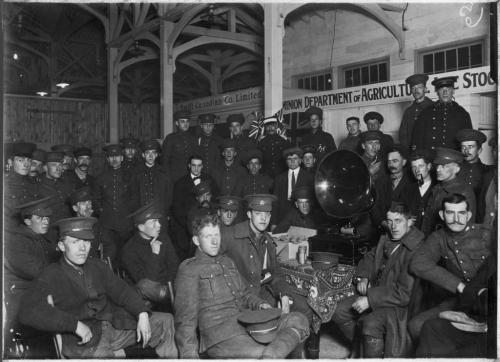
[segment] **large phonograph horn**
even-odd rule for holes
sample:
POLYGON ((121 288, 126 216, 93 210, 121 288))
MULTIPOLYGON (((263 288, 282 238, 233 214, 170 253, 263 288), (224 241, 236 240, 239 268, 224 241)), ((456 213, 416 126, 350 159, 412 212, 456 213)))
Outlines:
POLYGON ((371 209, 375 203, 375 192, 371 185, 370 174, 368 169, 361 157, 352 151, 344 150, 340 150, 329 153, 325 156, 320 163, 316 172, 314 181, 316 197, 320 205, 328 215, 337 218, 348 218, 365 213, 371 209))

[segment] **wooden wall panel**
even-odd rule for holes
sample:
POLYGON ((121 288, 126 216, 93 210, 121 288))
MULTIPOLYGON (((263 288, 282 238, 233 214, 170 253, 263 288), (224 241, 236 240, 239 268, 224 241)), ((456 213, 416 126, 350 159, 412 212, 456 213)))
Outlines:
POLYGON ((119 119, 121 123, 120 134, 126 136, 130 134, 136 138, 141 139, 156 138, 160 138, 160 109, 159 104, 152 104, 148 103, 139 105, 133 104, 119 104, 119 119))

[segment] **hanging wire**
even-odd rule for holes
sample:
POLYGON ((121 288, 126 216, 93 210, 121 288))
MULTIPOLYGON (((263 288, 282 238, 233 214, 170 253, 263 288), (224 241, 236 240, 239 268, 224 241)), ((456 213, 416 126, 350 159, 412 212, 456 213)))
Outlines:
POLYGON ((329 67, 331 71, 332 66, 333 54, 333 49, 335 40, 336 30, 336 21, 337 9, 335 9, 334 12, 334 23, 332 39, 331 47, 330 58, 329 67))

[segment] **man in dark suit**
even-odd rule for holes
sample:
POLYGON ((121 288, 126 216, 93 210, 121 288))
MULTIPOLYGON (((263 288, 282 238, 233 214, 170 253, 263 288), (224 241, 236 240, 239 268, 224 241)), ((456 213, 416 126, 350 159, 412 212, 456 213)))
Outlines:
POLYGON ((431 152, 415 150, 410 156, 411 170, 414 177, 417 183, 419 192, 417 193, 416 218, 415 226, 421 230, 426 205, 429 201, 432 189, 435 184, 435 180, 433 178, 431 173, 432 167, 432 158, 431 152))
POLYGON ((271 230, 273 230, 277 224, 279 224, 289 210, 294 207, 292 198, 292 194, 295 188, 299 186, 308 186, 313 187, 314 177, 309 173, 300 168, 303 152, 299 147, 291 147, 283 151, 283 158, 285 158, 288 169, 286 172, 280 174, 275 178, 274 187, 274 195, 278 198, 274 205, 271 223, 271 230))
POLYGON ((200 155, 194 155, 189 158, 188 168, 188 172, 177 181, 174 186, 174 194, 172 206, 172 212, 171 235, 180 261, 190 257, 190 247, 191 243, 187 227, 187 217, 190 210, 197 202, 195 195, 194 189, 196 185, 203 181, 207 181, 211 183, 213 196, 217 195, 215 183, 211 176, 202 172, 204 165, 204 161, 200 155))

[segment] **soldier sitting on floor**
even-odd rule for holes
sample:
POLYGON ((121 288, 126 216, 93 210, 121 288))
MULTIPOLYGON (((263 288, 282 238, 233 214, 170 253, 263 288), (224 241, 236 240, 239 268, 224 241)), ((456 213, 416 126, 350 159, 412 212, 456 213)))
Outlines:
POLYGON ((69 218, 58 221, 60 236, 58 247, 63 252, 63 256, 58 263, 54 263, 45 269, 36 282, 27 292, 21 306, 20 321, 25 324, 41 330, 62 334, 62 354, 69 358, 106 358, 115 357, 113 352, 141 341, 143 346, 154 347, 161 358, 177 358, 177 349, 174 342, 173 317, 169 314, 153 312, 149 315, 149 311, 139 294, 113 273, 105 263, 96 259, 88 259, 93 234, 92 229, 95 218, 69 218), (48 294, 52 296, 54 307, 50 306, 47 301, 48 294))
POLYGON ((195 218, 192 225, 193 241, 197 248, 195 257, 186 260, 181 264, 176 280, 175 322, 176 326, 175 339, 179 347, 180 358, 198 358, 200 353, 206 352, 210 358, 284 358, 291 352, 307 337, 309 329, 307 319, 300 313, 281 314, 279 309, 273 309, 265 300, 251 293, 231 258, 220 253, 221 239, 217 215, 207 215, 195 218), (269 326, 261 326, 249 332, 238 321, 252 322, 251 317, 262 313, 272 315, 262 321, 274 322, 269 326), (239 314, 246 309, 263 310, 254 315, 250 311, 250 320, 239 314), (199 329, 199 341, 197 334, 199 329))
POLYGON ((393 203, 386 216, 389 229, 389 235, 383 235, 380 239, 377 247, 371 250, 360 262, 357 268, 357 288, 358 294, 343 300, 339 303, 332 319, 350 342, 354 339, 356 325, 359 318, 363 342, 363 357, 367 358, 398 357, 405 357, 409 350, 409 337, 407 331, 407 322, 410 303, 415 284, 415 277, 409 273, 409 265, 411 257, 424 239, 423 233, 414 227, 412 217, 407 206, 401 203, 393 203))

